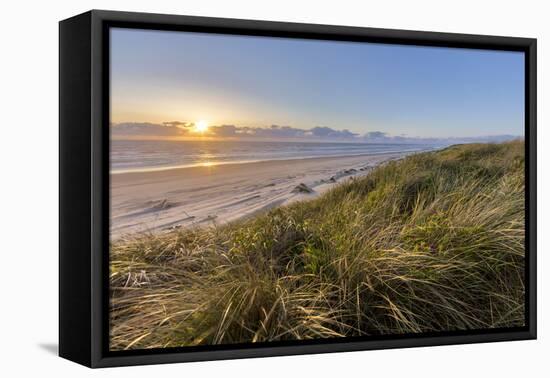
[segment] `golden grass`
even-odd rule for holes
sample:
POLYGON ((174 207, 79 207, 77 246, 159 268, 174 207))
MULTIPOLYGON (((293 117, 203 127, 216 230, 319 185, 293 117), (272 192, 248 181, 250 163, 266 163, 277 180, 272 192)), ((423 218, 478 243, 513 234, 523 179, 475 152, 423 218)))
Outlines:
POLYGON ((182 230, 165 235, 142 235, 133 240, 112 244, 110 253, 111 317, 111 349, 155 348, 209 344, 236 343, 480 329, 520 326, 524 325, 524 145, 522 140, 508 143, 453 146, 439 152, 418 154, 378 168, 366 177, 338 186, 318 199, 272 210, 253 219, 211 229, 182 230))

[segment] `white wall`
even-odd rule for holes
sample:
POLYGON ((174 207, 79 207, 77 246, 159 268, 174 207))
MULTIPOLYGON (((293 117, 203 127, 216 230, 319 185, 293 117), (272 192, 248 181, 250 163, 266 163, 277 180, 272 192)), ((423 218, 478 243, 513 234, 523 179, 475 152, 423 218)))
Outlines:
POLYGON ((549 148, 545 147, 550 140, 546 126, 548 98, 550 31, 545 1, 441 1, 411 0, 393 1, 323 1, 273 0, 269 1, 223 0, 80 1, 7 1, 3 3, 1 27, 0 89, 2 96, 0 131, 0 160, 2 176, 0 183, 0 248, 1 252, 0 269, 1 296, 0 301, 0 375, 7 377, 34 374, 58 374, 62 376, 99 376, 164 377, 182 374, 188 377, 210 376, 273 377, 306 375, 310 376, 345 377, 359 374, 364 376, 449 377, 481 376, 514 377, 530 374, 540 377, 543 370, 549 371, 549 329, 543 317, 548 315, 548 301, 543 301, 543 295, 548 293, 548 259, 545 255, 549 247, 548 228, 549 199, 542 195, 550 189, 546 163, 550 163, 549 148), (538 92, 539 120, 539 320, 539 340, 535 341, 350 353, 111 369, 99 371, 88 370, 56 357, 52 351, 57 343, 57 211, 58 171, 57 166, 58 128, 57 107, 58 21, 92 8, 332 24, 533 37, 539 38, 539 88, 538 92))

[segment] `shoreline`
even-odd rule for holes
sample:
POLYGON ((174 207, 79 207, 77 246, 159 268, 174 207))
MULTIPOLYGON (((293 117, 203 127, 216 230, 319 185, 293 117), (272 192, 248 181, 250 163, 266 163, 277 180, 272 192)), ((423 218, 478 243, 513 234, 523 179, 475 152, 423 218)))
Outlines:
POLYGON ((123 169, 117 169, 109 171, 111 175, 117 175, 139 173, 146 173, 164 171, 183 169, 202 167, 208 167, 224 165, 236 165, 267 162, 276 161, 297 161, 313 159, 321 159, 328 158, 335 159, 339 158, 358 157, 381 156, 390 154, 403 153, 409 154, 433 151, 437 150, 437 148, 430 149, 420 149, 401 151, 388 151, 377 153, 364 153, 340 155, 333 155, 323 156, 323 155, 303 157, 278 158, 235 161, 203 162, 204 163, 185 164, 168 166, 148 167, 139 167, 123 169))
POLYGON ((278 206, 282 206, 298 201, 313 199, 336 185, 352 178, 366 175, 374 168, 388 161, 397 160, 409 155, 427 151, 408 151, 389 153, 332 157, 319 157, 224 164, 139 172, 111 174, 111 240, 134 236, 140 233, 157 233, 168 232, 175 229, 218 225, 249 217, 278 206))

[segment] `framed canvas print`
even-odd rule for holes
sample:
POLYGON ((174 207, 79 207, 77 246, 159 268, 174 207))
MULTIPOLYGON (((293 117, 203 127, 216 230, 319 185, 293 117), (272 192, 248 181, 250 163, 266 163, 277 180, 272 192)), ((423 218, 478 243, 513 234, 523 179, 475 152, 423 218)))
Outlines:
POLYGON ((536 39, 440 33, 103 11, 92 11, 60 22, 60 356, 91 367, 99 367, 527 339, 536 338, 536 166, 536 39))

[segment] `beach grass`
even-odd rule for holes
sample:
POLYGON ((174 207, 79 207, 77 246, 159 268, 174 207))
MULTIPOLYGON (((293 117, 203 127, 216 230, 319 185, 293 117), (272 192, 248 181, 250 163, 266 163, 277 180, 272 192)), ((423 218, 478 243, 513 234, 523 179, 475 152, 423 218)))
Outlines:
POLYGON ((523 326, 525 319, 524 255, 525 249, 524 142, 515 141, 499 144, 473 144, 452 146, 436 152, 419 153, 378 167, 366 176, 339 185, 315 199, 277 208, 252 218, 213 228, 180 229, 166 234, 141 235, 133 239, 113 242, 110 251, 110 347, 114 350, 362 336, 482 329, 523 326))

